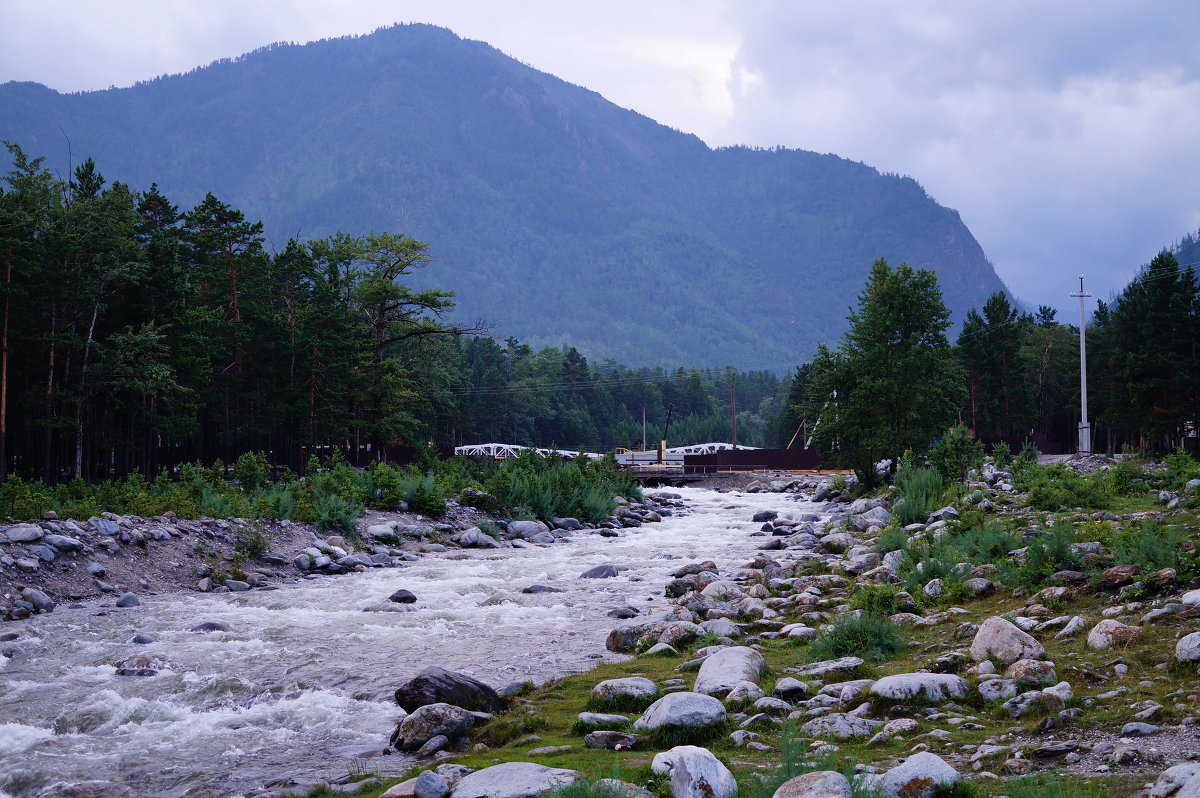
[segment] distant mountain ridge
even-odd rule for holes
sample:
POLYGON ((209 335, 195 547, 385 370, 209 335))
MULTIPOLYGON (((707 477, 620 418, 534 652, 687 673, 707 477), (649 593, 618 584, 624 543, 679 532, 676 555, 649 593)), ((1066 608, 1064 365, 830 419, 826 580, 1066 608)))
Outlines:
POLYGON ((66 173, 65 132, 77 163, 91 155, 105 176, 143 190, 153 181, 185 209, 210 191, 264 222, 272 246, 336 232, 399 231, 429 243, 437 262, 421 274, 420 282, 457 291, 460 316, 490 320, 499 336, 513 335, 536 346, 571 343, 593 359, 612 358, 631 364, 764 366, 804 361, 817 342, 834 340, 873 260, 881 256, 937 271, 949 306, 959 315, 1004 287, 957 212, 936 204, 915 181, 830 155, 788 149, 708 148, 702 141, 608 102, 597 94, 526 66, 486 45, 428 25, 399 25, 359 37, 263 48, 245 56, 125 88, 65 95, 30 82, 0 84, 0 139, 11 140, 66 173))

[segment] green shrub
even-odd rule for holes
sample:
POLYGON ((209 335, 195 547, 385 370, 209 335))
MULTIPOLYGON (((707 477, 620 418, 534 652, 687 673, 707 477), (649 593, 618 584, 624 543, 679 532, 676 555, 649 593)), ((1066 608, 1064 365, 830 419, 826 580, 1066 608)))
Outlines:
POLYGON ((1029 468, 1037 466, 1040 453, 1035 444, 1031 440, 1026 440, 1023 445, 1021 450, 1013 463, 1014 473, 1019 474, 1029 468))
POLYGON ((238 457, 233 467, 233 478, 239 483, 243 490, 249 493, 260 490, 267 485, 270 474, 270 466, 265 453, 261 452, 245 452, 238 457))
POLYGON ((806 648, 805 655, 808 660, 813 662, 849 656, 857 656, 869 662, 880 662, 891 658, 905 649, 908 644, 899 636, 899 627, 886 620, 867 614, 855 617, 843 617, 836 620, 831 629, 813 640, 806 648))
POLYGON ((1110 504, 1107 497, 1097 481, 1085 475, 1080 474, 1060 463, 1052 463, 1046 466, 1029 466, 1022 470, 1017 485, 1029 491, 1028 503, 1038 510, 1051 511, 1064 507, 1104 508, 1110 504))
POLYGON ((924 523, 932 513, 938 509, 942 497, 943 487, 942 476, 939 471, 931 468, 919 468, 903 465, 897 472, 895 482, 902 495, 893 507, 893 519, 902 526, 914 523, 924 523))
POLYGON ((983 444, 975 438, 965 426, 955 425, 948 430, 932 448, 929 455, 929 460, 946 482, 955 482, 963 480, 970 469, 981 467, 984 460, 983 444))
POLYGON ((356 523, 364 508, 360 505, 352 504, 348 499, 337 493, 318 494, 313 503, 313 509, 315 513, 315 524, 321 530, 339 533, 357 540, 357 534, 356 523))
POLYGON ((1200 478, 1200 466, 1186 450, 1178 449, 1164 457, 1167 468, 1163 476, 1165 486, 1171 490, 1181 490, 1188 480, 1200 478))
POLYGON ((46 510, 50 509, 52 502, 51 495, 40 481, 25 481, 15 474, 9 474, 0 488, 0 516, 18 520, 39 519, 46 510))
POLYGON ((1044 585, 1052 574, 1061 570, 1082 570, 1084 566, 1083 556, 1071 549, 1074 539, 1074 529, 1068 521, 1056 521, 1047 534, 1038 536, 1028 542, 1024 557, 1001 560, 998 564, 1005 583, 1032 588, 1038 588, 1044 585))
POLYGON ((1011 449, 1008 443, 1001 441, 992 445, 991 455, 993 462, 997 469, 1002 470, 1007 470, 1012 466, 1013 460, 1011 449))
POLYGON ((882 532, 876 539, 874 545, 877 552, 881 554, 885 554, 893 551, 905 549, 909 542, 910 537, 907 532, 901 529, 889 528, 882 532))
POLYGON ((863 584, 858 587, 854 594, 851 604, 853 608, 862 610, 869 615, 885 619, 899 611, 899 602, 897 598, 898 588, 890 585, 881 585, 863 584))
POLYGON ((1152 520, 1145 520, 1135 529, 1125 529, 1113 536, 1111 544, 1112 555, 1117 564, 1137 564, 1145 574, 1165 568, 1174 568, 1177 572, 1177 579, 1180 583, 1187 584, 1200 573, 1200 560, 1194 550, 1189 552, 1184 545, 1190 540, 1186 528, 1166 525, 1152 520))

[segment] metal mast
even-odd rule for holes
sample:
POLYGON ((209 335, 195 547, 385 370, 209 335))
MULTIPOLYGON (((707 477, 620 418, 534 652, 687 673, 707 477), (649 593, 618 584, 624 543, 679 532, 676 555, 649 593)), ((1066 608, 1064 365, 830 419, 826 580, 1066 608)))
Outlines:
POLYGON ((1083 455, 1090 454, 1092 450, 1091 443, 1091 429, 1088 421, 1087 396, 1086 347, 1085 298, 1092 296, 1084 292, 1084 275, 1079 275, 1080 287, 1079 292, 1070 295, 1079 298, 1080 314, 1079 334, 1080 338, 1081 404, 1081 421, 1078 427, 1078 436, 1077 453, 1083 455))

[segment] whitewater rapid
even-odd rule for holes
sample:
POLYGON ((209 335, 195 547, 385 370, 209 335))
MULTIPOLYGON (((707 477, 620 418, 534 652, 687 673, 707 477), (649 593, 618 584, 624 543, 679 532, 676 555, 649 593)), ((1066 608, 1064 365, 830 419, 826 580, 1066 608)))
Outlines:
POLYGON ((403 773, 413 760, 400 754, 362 758, 383 750, 402 712, 390 698, 395 688, 431 664, 467 673, 498 687, 516 681, 542 682, 616 657, 604 649, 605 636, 618 622, 606 613, 628 605, 645 612, 666 605, 662 587, 683 562, 713 559, 724 573, 747 564, 763 541, 750 517, 761 508, 790 513, 817 512, 817 506, 786 495, 726 493, 678 488, 689 510, 612 538, 579 532, 565 542, 538 548, 456 551, 428 556, 400 568, 309 579, 270 591, 144 596, 139 607, 115 609, 109 600, 0 626, 0 633, 18 631, 17 640, 0 644, 0 798, 27 798, 60 781, 112 780, 125 782, 136 796, 175 798, 200 785, 233 796, 287 776, 334 778, 350 772, 403 773), (117 665, 135 654, 153 657, 162 669, 154 676, 117 676, 117 665), (402 587, 418 598, 405 612, 364 612, 402 587), (579 573, 608 562, 623 570, 613 579, 580 579, 579 573), (207 620, 227 625, 226 632, 198 633, 188 630, 207 620), (563 591, 526 595, 521 589, 536 583, 563 591), (144 646, 128 642, 138 632, 153 635, 158 641, 144 646))

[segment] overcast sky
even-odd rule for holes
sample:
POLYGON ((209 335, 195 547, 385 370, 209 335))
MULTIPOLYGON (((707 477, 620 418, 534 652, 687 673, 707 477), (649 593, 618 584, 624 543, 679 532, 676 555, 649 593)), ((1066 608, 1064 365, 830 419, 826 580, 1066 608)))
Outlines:
POLYGON ((358 33, 395 22, 430 22, 491 44, 527 64, 599 92, 614 102, 700 137, 711 145, 778 145, 835 154, 916 178, 938 202, 958 210, 1009 287, 1024 301, 1067 309, 1080 272, 1088 275, 1088 290, 1104 299, 1120 289, 1157 250, 1200 226, 1200 5, 1194 0, 1069 0, 808 2, 804 0, 617 0, 586 4, 560 0, 251 0, 37 0, 0 0, 0 80, 32 80, 62 91, 104 88, 186 69, 277 41, 302 41, 358 33))

